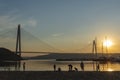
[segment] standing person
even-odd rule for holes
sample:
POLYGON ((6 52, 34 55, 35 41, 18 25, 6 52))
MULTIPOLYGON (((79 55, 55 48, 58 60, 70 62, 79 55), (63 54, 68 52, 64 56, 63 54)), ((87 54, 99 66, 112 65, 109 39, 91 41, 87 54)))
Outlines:
POLYGON ((73 67, 71 64, 70 68, 71 66, 71 72, 73 67))
POLYGON ((23 63, 23 71, 25 71, 25 67, 26 63, 24 61, 23 63))
POLYGON ((100 67, 98 63, 97 66, 97 71, 100 71, 100 67))
POLYGON ((69 69, 68 71, 70 71, 70 64, 68 65, 69 69))
POLYGON ((84 65, 83 61, 81 61, 80 66, 82 71, 84 71, 84 65))
POLYGON ((69 67, 69 71, 72 71, 73 66, 70 64, 67 66, 69 67))
POLYGON ((56 71, 56 65, 54 63, 53 68, 54 66, 54 71, 56 71))

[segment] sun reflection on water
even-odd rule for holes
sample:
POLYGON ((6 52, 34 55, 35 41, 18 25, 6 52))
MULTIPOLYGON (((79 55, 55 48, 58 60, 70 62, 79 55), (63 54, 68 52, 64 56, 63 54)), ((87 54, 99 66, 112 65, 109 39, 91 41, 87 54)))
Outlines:
POLYGON ((107 71, 110 72, 115 71, 111 68, 108 68, 107 71))

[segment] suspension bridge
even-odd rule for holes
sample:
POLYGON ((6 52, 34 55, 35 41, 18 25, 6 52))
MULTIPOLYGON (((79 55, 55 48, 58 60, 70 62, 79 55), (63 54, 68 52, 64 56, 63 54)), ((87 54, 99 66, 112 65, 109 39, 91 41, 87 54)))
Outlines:
MULTIPOLYGON (((59 49, 57 49, 41 40, 29 32, 22 28, 21 29, 20 23, 17 28, 17 29, 15 28, 14 30, 13 28, 8 30, 7 32, 6 30, 0 33, 0 37, 1 35, 0 40, 1 40, 0 42, 0 46, 11 50, 17 55, 21 56, 21 53, 43 53, 41 54, 46 53, 44 54, 48 53, 46 54, 53 53, 66 53, 64 52, 63 52, 59 49)), ((111 61, 112 59, 108 57, 108 52, 106 56, 104 56, 102 55, 102 59, 99 55, 101 55, 100 53, 98 53, 97 41, 96 39, 94 40, 89 44, 86 45, 82 48, 78 50, 82 51, 80 50, 86 51, 87 48, 90 48, 90 52, 89 53, 94 57, 90 58, 80 58, 77 60, 84 60, 91 61, 89 60, 93 61, 95 60, 96 61, 111 61)), ((103 51, 103 46, 102 49, 103 51)), ((81 53, 83 52, 78 52, 81 53)))
POLYGON ((58 50, 60 49, 55 48, 47 43, 41 40, 29 32, 23 28, 22 29, 19 23, 17 30, 16 28, 9 29, 7 30, 3 30, 0 34, 1 38, 0 36, 1 41, 0 42, 1 47, 4 47, 9 49, 16 53, 17 55, 21 55, 21 53, 43 53, 58 52, 62 50, 58 50))
MULTIPOLYGON (((16 30, 16 28, 12 28, 7 30, 3 30, 0 34, 1 37, 0 38, 1 39, 0 43, 1 47, 4 47, 9 49, 16 53, 17 55, 21 56, 21 53, 61 53, 63 52, 64 54, 64 51, 61 50, 56 48, 41 40, 32 34, 28 31, 23 28, 21 28, 20 23, 17 28, 16 30)), ((98 53, 97 49, 97 45, 96 40, 92 40, 94 41, 91 41, 91 43, 86 45, 80 49, 79 50, 81 54, 82 52, 80 51, 86 51, 87 47, 88 48, 90 49, 90 53, 92 53, 96 54, 97 57, 97 51, 98 53)))

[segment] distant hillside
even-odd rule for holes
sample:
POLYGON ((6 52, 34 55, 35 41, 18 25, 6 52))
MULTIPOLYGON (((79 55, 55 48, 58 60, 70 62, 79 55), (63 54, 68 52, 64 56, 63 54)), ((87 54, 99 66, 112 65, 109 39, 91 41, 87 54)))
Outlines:
POLYGON ((20 60, 23 59, 19 56, 15 54, 13 54, 15 53, 5 48, 0 48, 0 61, 6 61, 4 60, 13 61, 20 60))
POLYGON ((94 57, 94 54, 85 54, 71 53, 51 53, 51 54, 40 56, 33 57, 32 59, 70 59, 83 58, 89 58, 87 57, 92 58, 94 57))
MULTIPOLYGON (((91 53, 51 53, 51 54, 39 56, 33 57, 30 59, 73 59, 86 58, 92 58, 96 57, 95 54, 91 53)), ((116 53, 108 55, 111 57, 118 57, 120 54, 116 53)), ((99 53, 98 57, 99 55, 99 57, 103 55, 99 53)), ((107 56, 107 54, 104 54, 104 56, 107 56)))

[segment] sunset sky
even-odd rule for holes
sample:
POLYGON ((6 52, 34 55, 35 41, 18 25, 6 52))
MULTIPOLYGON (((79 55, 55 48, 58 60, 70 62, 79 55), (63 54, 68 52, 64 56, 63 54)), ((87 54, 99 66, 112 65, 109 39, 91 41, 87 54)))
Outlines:
MULTIPOLYGON (((101 52, 101 46, 102 42, 105 38, 106 35, 108 40, 109 38, 113 43, 109 50, 111 52, 120 52, 119 47, 120 49, 120 0, 0 0, 0 31, 4 31, 5 29, 18 27, 16 26, 20 23, 23 28, 31 33, 41 40, 58 49, 67 52, 90 52, 92 48, 85 49, 81 49, 88 45, 97 37, 99 52, 101 52)), ((34 41, 31 43, 35 43, 34 41)))

